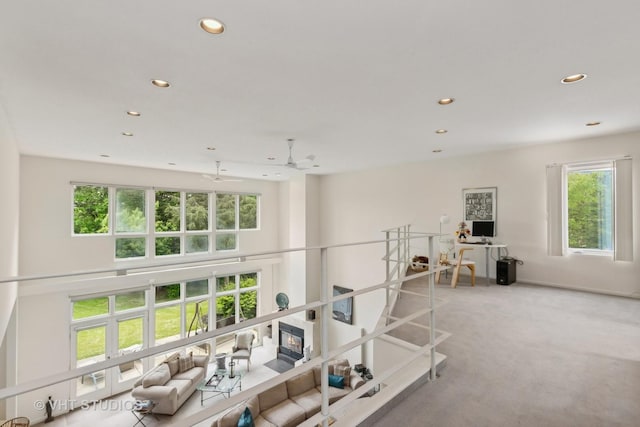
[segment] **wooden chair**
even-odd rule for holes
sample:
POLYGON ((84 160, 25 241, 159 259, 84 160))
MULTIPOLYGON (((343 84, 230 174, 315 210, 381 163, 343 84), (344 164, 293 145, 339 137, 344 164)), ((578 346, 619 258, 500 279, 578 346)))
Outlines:
POLYGON ((471 285, 475 287, 475 262, 467 259, 464 259, 463 256, 464 251, 469 250, 473 250, 473 248, 460 248, 458 255, 458 259, 454 260, 453 267, 453 273, 451 283, 451 287, 453 288, 457 287, 457 283, 460 271, 462 267, 466 267, 470 269, 471 275, 471 285))
MULTIPOLYGON (((439 266, 450 266, 452 265, 452 261, 448 259, 448 252, 441 252, 439 258, 438 262, 439 266)), ((436 273, 435 277, 436 283, 440 283, 440 280, 441 272, 439 269, 436 273)), ((449 270, 445 270, 445 274, 447 271, 449 270)))

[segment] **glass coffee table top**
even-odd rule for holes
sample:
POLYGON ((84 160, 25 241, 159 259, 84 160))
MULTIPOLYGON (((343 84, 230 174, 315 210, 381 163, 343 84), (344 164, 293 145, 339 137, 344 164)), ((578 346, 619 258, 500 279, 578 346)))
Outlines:
POLYGON ((230 397, 231 392, 237 388, 241 391, 241 373, 237 372, 232 379, 229 377, 228 373, 217 372, 207 379, 202 381, 197 387, 197 390, 201 392, 201 406, 204 401, 221 393, 226 398, 230 397), (204 399, 204 393, 213 393, 214 395, 204 399))

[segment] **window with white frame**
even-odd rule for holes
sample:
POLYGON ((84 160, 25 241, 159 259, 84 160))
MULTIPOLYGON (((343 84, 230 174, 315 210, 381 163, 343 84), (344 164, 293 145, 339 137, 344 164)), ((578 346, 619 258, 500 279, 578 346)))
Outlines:
POLYGON ((156 190, 130 187, 120 188, 89 184, 77 185, 73 185, 73 235, 115 236, 115 259, 145 259, 159 257, 212 253, 216 251, 238 250, 238 235, 240 230, 257 230, 259 221, 259 196, 255 194, 243 194, 221 193, 214 196, 206 192, 190 192, 174 190, 156 190), (214 216, 210 207, 215 203, 214 216), (215 229, 211 226, 215 220, 215 229))
POLYGON ((627 158, 613 160, 551 165, 547 167, 547 209, 548 213, 547 230, 548 254, 554 256, 580 253, 610 255, 617 261, 633 261, 633 236, 632 189, 631 158, 627 158))
POLYGON ((566 242, 568 251, 586 251, 601 252, 609 254, 613 251, 613 234, 614 230, 613 209, 614 196, 613 179, 613 162, 603 162, 602 163, 580 164, 567 165, 565 169, 566 199, 565 205, 566 227, 566 242))
POLYGON ((249 230, 258 228, 258 196, 250 194, 236 194, 218 193, 216 196, 216 250, 220 251, 237 249, 238 244, 237 239, 239 230, 249 230))

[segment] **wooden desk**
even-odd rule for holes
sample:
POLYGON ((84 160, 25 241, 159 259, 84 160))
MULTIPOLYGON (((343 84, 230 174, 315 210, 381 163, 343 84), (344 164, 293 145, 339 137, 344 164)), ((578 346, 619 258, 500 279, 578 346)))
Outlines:
POLYGON ((485 244, 481 244, 463 243, 455 242, 456 253, 458 252, 458 248, 485 248, 485 270, 487 286, 490 285, 489 263, 490 253, 491 248, 497 248, 498 252, 498 259, 502 258, 501 257, 501 249, 507 247, 507 245, 499 243, 485 244))

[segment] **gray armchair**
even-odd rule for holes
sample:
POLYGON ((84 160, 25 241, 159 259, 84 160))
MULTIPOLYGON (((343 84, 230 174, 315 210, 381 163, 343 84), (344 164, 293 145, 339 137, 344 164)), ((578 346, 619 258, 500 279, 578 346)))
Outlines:
POLYGON ((231 361, 243 359, 247 361, 247 370, 250 371, 250 361, 252 349, 252 345, 255 338, 253 331, 249 330, 250 331, 243 331, 236 334, 235 339, 235 344, 232 349, 233 353, 231 355, 230 359, 231 361))

